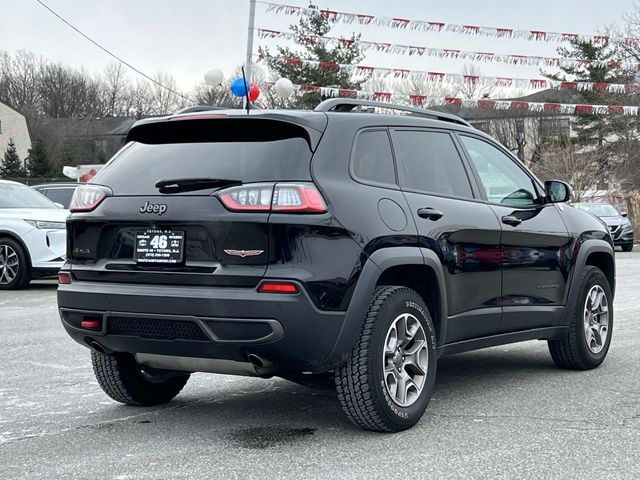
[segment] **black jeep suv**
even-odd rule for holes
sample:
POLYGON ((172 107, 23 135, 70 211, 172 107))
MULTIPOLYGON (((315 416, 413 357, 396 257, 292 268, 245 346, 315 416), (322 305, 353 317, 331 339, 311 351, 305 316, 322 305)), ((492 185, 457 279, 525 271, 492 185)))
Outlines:
POLYGON ((499 144, 455 115, 351 99, 330 99, 311 111, 200 111, 138 121, 129 132, 126 144, 91 183, 76 189, 68 222, 68 261, 59 278, 58 303, 63 325, 73 339, 90 348, 97 382, 112 399, 134 406, 166 403, 180 392, 192 372, 234 373, 239 375, 278 376, 305 384, 334 381, 339 400, 352 421, 368 430, 397 431, 411 427, 422 417, 433 391, 438 359, 445 355, 526 340, 546 340, 554 362, 562 368, 591 369, 603 362, 611 342, 615 277, 612 239, 606 225, 592 215, 565 205, 570 194, 568 185, 555 181, 541 183, 499 144), (361 111, 374 109, 398 109, 404 116, 361 111))

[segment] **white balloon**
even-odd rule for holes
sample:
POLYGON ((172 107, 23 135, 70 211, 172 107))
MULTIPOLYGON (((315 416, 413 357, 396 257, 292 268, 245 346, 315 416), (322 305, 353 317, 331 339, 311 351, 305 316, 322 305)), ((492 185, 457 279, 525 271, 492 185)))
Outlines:
POLYGON ((222 82, 224 78, 223 72, 219 69, 212 69, 207 71, 204 78, 206 83, 211 86, 215 87, 219 86, 222 82))
POLYGON ((281 78, 275 82, 274 88, 276 95, 284 99, 288 98, 292 94, 294 90, 293 83, 289 79, 285 78, 281 78))

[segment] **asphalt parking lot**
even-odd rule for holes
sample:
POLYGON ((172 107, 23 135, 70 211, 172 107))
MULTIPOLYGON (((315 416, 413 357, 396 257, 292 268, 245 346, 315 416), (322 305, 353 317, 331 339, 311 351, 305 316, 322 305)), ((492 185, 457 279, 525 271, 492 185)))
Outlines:
POLYGON ((614 335, 609 356, 601 368, 587 372, 569 372, 556 369, 542 341, 501 347, 446 358, 440 361, 435 395, 424 418, 414 429, 398 434, 376 434, 359 430, 348 422, 332 392, 311 390, 277 379, 268 380, 196 374, 176 400, 162 407, 144 408, 126 407, 109 400, 98 387, 91 370, 88 350, 70 341, 60 325, 56 308, 54 282, 38 282, 28 291, 0 293, 0 479, 38 478, 45 479, 79 478, 124 479, 247 478, 640 478, 640 251, 630 253, 617 253, 617 288, 614 335))

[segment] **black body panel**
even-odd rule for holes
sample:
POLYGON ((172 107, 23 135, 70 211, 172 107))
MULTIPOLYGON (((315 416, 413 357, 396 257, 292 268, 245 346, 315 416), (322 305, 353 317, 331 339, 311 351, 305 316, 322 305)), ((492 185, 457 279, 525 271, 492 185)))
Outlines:
MULTIPOLYGON (((216 111, 140 121, 130 132, 129 141, 155 146, 191 135, 189 142, 226 141, 207 132, 224 122, 233 142, 287 142, 287 153, 303 162, 290 168, 269 170, 261 157, 259 174, 238 179, 241 183, 300 181, 315 185, 327 206, 324 213, 286 213, 229 211, 216 196, 218 189, 170 194, 155 192, 156 175, 144 180, 140 189, 127 174, 126 154, 110 163, 96 178, 115 192, 90 213, 73 213, 68 220, 68 265, 73 283, 59 286, 58 302, 66 331, 84 346, 97 341, 105 351, 160 354, 244 361, 251 352, 277 364, 283 372, 329 372, 343 363, 350 354, 376 286, 391 279, 406 286, 419 286, 434 319, 440 356, 522 340, 556 338, 569 323, 578 293, 574 280, 588 263, 602 268, 614 289, 613 243, 607 227, 591 215, 568 206, 541 201, 525 208, 490 203, 459 140, 460 134, 477 137, 499 148, 492 139, 472 128, 457 123, 416 117, 361 113, 273 111, 216 111), (464 196, 419 190, 412 182, 394 132, 404 129, 444 133, 451 141, 467 181, 464 196), (184 260, 176 264, 149 265, 135 262, 133 253, 136 232, 153 228, 184 232, 184 260), (264 294, 257 289, 266 280, 291 282, 300 288, 297 294, 264 294), (101 318, 102 331, 93 332, 78 328, 78 317, 101 318), (251 140, 234 130, 269 122, 266 132, 251 140), (361 150, 366 132, 375 132, 375 148, 361 150), (162 215, 141 207, 146 203, 166 205, 162 215), (377 168, 353 167, 355 162, 373 161, 377 168), (224 250, 261 252, 251 256, 229 254, 224 250), (504 224, 503 217, 516 217, 517 225, 504 224), (402 277, 400 272, 411 272, 415 277, 402 277)), ((232 160, 220 163, 227 177, 233 176, 232 160)), ((531 176, 533 188, 543 191, 541 183, 531 176)), ((143 157, 156 149, 140 148, 143 157)), ((185 177, 176 166, 175 178, 185 177)), ((166 164, 163 176, 172 172, 166 164)))

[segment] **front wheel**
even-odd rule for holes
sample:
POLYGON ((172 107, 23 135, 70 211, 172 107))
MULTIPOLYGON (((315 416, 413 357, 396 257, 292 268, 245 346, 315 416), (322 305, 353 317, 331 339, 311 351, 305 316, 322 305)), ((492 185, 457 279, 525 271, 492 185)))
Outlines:
POLYGON ((417 423, 425 412, 434 388, 437 360, 435 330, 427 308, 419 295, 411 289, 399 286, 383 286, 375 291, 358 339, 346 364, 335 372, 335 382, 339 400, 351 421, 365 429, 384 432, 397 432, 411 427, 417 423))
POLYGON ((30 282, 31 278, 29 261, 26 253, 22 246, 16 241, 11 238, 0 238, 0 290, 21 289, 25 288, 30 282))
POLYGON ((161 377, 145 371, 138 364, 133 355, 124 353, 104 354, 92 351, 91 356, 95 376, 100 386, 107 395, 117 401, 128 405, 145 406, 157 405, 168 402, 176 396, 182 390, 189 378, 189 374, 161 377))
POLYGON ((625 252, 630 252, 632 251, 634 246, 633 243, 628 243, 630 244, 625 244, 621 245, 622 251, 625 252))
POLYGON ((569 329, 563 338, 548 341, 548 346, 553 360, 558 367, 577 370, 585 370, 597 367, 604 361, 610 345, 613 328, 613 300, 611 291, 607 278, 601 270, 593 266, 586 266, 580 281, 580 294, 569 329))

